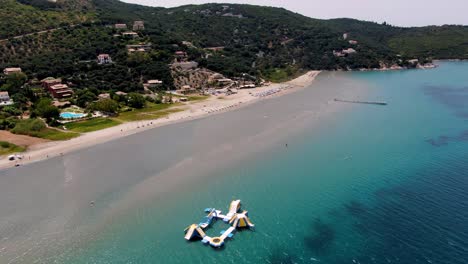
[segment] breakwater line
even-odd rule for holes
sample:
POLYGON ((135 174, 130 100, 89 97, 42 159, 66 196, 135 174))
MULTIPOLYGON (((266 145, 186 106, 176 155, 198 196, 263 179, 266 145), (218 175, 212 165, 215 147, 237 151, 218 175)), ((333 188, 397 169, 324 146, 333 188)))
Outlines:
POLYGON ((366 101, 348 100, 344 100, 335 98, 334 101, 338 102, 353 103, 360 104, 364 104, 381 105, 386 105, 389 103, 382 101, 366 101))

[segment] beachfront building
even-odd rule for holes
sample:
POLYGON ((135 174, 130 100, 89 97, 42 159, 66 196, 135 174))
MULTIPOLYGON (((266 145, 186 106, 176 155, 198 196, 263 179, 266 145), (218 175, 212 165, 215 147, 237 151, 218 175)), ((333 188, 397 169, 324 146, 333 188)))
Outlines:
POLYGON ((142 21, 134 21, 133 28, 134 31, 143 30, 145 29, 144 24, 144 22, 142 21))
POLYGON ((115 24, 115 28, 118 29, 127 29, 127 25, 125 24, 115 24))
POLYGON ((109 54, 99 54, 97 58, 98 64, 107 64, 112 63, 111 56, 110 58, 109 54))
POLYGON ((10 99, 9 94, 8 92, 4 91, 0 91, 0 106, 5 106, 14 104, 12 103, 14 102, 10 99))
POLYGON ((185 85, 183 86, 182 86, 180 90, 176 91, 181 94, 186 94, 195 93, 196 91, 197 90, 189 85, 185 85))
POLYGON ((3 72, 5 75, 9 75, 15 73, 21 73, 22 71, 22 69, 18 67, 16 68, 5 68, 3 72))
POLYGON ((73 95, 73 90, 70 88, 65 84, 55 84, 57 85, 53 85, 48 89, 52 96, 57 99, 65 98, 70 97, 73 95))
POLYGON ((41 81, 41 85, 44 89, 49 90, 51 86, 59 84, 63 83, 62 82, 62 80, 58 78, 48 77, 42 80, 41 81))

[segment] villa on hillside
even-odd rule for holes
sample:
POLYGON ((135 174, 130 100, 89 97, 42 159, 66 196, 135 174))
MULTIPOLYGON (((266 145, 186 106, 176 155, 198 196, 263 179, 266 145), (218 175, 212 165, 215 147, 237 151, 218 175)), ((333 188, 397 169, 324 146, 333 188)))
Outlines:
POLYGON ((98 98, 101 99, 110 99, 111 97, 109 93, 102 93, 98 95, 98 98))
POLYGON ((186 60, 188 57, 187 52, 181 51, 176 51, 174 54, 174 55, 176 59, 176 61, 181 62, 186 61, 186 60))
POLYGON ((99 54, 97 58, 98 64, 107 64, 112 63, 111 56, 110 58, 109 54, 99 54))
POLYGON ((8 92, 4 91, 0 91, 0 106, 5 106, 14 104, 12 103, 14 102, 10 99, 9 94, 8 92))
POLYGON ((55 84, 57 85, 53 85, 48 89, 52 96, 57 99, 65 98, 69 97, 73 95, 73 90, 70 88, 65 84, 55 84))
POLYGON ((354 40, 349 40, 349 44, 353 45, 357 45, 358 43, 358 41, 354 40))
POLYGON ((117 91, 115 94, 119 96, 125 96, 128 94, 126 93, 121 91, 117 91))
POLYGON ((160 80, 148 80, 147 83, 149 86, 150 87, 155 87, 159 85, 161 85, 164 83, 160 80))
POLYGON ((115 24, 115 28, 118 29, 127 29, 127 25, 125 24, 115 24))
POLYGON ((151 46, 153 46, 149 43, 147 44, 143 43, 139 43, 141 44, 127 45, 126 46, 128 53, 139 52, 147 52, 151 50, 151 46))
POLYGON ((6 76, 7 75, 14 73, 21 73, 22 71, 22 69, 18 67, 16 68, 5 68, 3 72, 6 76))
POLYGON ((134 32, 123 32, 122 35, 123 37, 132 38, 137 38, 139 37, 138 33, 134 32))
POLYGON ((352 48, 347 48, 349 49, 345 49, 341 51, 336 51, 334 50, 333 52, 334 56, 339 57, 345 57, 351 54, 357 53, 357 51, 356 50, 352 48))
POLYGON ((133 28, 134 31, 143 30, 145 29, 144 24, 144 22, 142 21, 134 21, 133 28))
POLYGON ((42 80, 41 79, 41 84, 43 88, 49 90, 51 86, 59 84, 63 83, 62 82, 62 80, 58 78, 48 77, 42 80))

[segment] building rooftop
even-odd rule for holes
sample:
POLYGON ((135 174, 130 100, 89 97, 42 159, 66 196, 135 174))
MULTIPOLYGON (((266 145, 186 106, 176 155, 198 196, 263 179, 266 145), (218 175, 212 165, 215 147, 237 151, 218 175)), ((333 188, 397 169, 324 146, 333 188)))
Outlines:
POLYGON ((148 80, 147 83, 150 84, 162 84, 163 82, 159 80, 148 80))
POLYGON ((57 84, 50 87, 50 88, 54 90, 69 89, 71 89, 65 84, 57 84))

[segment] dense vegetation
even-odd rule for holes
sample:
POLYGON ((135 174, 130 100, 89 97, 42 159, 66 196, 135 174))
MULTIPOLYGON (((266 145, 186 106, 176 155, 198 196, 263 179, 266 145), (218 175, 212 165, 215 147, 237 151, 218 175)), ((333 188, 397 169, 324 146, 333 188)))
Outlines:
MULTIPOLYGON (((19 122, 16 117, 24 113, 41 118, 53 126, 59 118, 57 108, 51 106, 51 101, 40 98, 49 96, 40 86, 40 80, 47 77, 59 77, 73 89, 75 94, 70 102, 88 110, 96 110, 112 114, 120 112, 119 120, 123 121, 153 118, 169 113, 168 105, 162 105, 162 95, 143 98, 144 88, 142 84, 151 79, 158 79, 164 81, 157 90, 165 90, 175 88, 170 65, 174 60, 176 51, 186 51, 187 60, 198 62, 198 66, 232 77, 248 76, 258 82, 258 77, 274 81, 283 81, 309 69, 341 70, 370 69, 386 66, 416 66, 409 63, 409 59, 417 59, 421 62, 429 62, 433 59, 468 59, 468 26, 434 26, 415 28, 404 28, 350 19, 319 20, 306 17, 283 9, 250 5, 218 4, 191 5, 167 9, 128 4, 115 0, 60 0, 53 2, 46 0, 1 0, 0 20, 9 22, 0 24, 0 68, 21 67, 24 73, 0 77, 0 90, 8 91, 16 104, 0 109, 0 129, 10 129, 19 133, 31 134, 41 121, 19 122), (121 36, 122 31, 113 27, 114 23, 126 23, 130 31, 135 20, 144 20, 145 29, 137 31, 138 37, 134 39, 121 36), (143 53, 128 53, 126 45, 151 44, 151 49, 143 53), (110 54, 113 63, 99 66, 95 57, 102 53, 110 54), (98 95, 105 92, 110 94, 111 98, 98 101, 98 95), (354 53, 337 55, 340 51, 353 48, 354 53), (129 94, 125 96, 117 95, 118 90, 129 94)), ((108 125, 96 121, 82 124, 98 127, 108 125)), ((41 128, 33 134, 37 136, 47 129, 41 128)))
MULTIPOLYGON (((21 4, 13 0, 0 0, 0 22, 0 39, 36 32, 68 25, 81 23, 85 21, 90 21, 95 17, 93 12, 78 12, 75 10, 48 10, 45 7, 41 8, 29 5, 21 4)), ((51 3, 47 1, 41 1, 45 3, 51 3)), ((22 1, 25 2, 35 2, 33 1, 22 1)))

